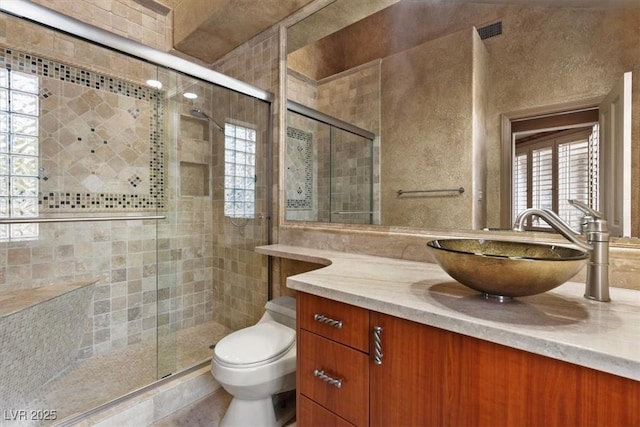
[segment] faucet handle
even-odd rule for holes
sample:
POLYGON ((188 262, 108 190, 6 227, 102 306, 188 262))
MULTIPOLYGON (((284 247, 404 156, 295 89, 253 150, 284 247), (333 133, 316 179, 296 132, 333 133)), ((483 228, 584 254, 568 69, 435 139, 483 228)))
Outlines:
POLYGON ((600 212, 593 209, 583 202, 573 199, 569 199, 568 201, 571 205, 575 207, 587 215, 591 216, 595 219, 603 219, 604 215, 600 212))

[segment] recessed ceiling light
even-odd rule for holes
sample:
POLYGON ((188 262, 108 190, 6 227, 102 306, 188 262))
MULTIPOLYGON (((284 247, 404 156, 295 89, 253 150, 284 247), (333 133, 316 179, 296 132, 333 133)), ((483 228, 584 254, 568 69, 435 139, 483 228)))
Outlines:
POLYGON ((152 87, 157 89, 161 89, 163 85, 162 84, 160 81, 151 79, 146 81, 146 84, 152 87))
POLYGON ((198 95, 194 93, 189 92, 185 92, 183 95, 185 98, 190 99, 194 99, 198 98, 198 95))

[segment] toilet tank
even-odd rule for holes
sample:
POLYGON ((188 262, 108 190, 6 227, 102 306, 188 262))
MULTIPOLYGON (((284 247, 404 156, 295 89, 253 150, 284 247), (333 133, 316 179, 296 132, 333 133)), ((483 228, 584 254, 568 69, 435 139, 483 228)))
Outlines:
POLYGON ((289 296, 282 296, 268 301, 265 306, 266 311, 262 320, 269 320, 264 318, 269 318, 288 327, 295 329, 296 325, 296 299, 289 296))

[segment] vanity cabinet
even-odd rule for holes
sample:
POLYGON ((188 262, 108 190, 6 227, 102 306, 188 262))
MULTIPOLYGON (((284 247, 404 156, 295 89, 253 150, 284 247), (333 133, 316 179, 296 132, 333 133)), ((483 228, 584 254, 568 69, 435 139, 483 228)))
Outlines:
POLYGON ((298 293, 297 321, 297 391, 299 402, 306 397, 321 407, 314 406, 303 400, 298 409, 304 416, 298 415, 300 425, 339 426, 344 419, 348 425, 367 426, 369 417, 369 342, 368 338, 369 320, 369 311, 364 309, 307 294, 298 293), (333 416, 334 422, 327 423, 326 419, 329 415, 318 409, 327 409, 333 416), (325 421, 315 421, 316 417, 325 421), (307 418, 312 422, 306 425, 307 418))
POLYGON ((304 293, 298 291, 298 412, 297 423, 300 427, 317 426, 491 426, 640 426, 640 382, 421 324, 304 293), (381 363, 376 363, 375 327, 380 327, 381 363), (339 388, 332 380, 341 380, 339 388))

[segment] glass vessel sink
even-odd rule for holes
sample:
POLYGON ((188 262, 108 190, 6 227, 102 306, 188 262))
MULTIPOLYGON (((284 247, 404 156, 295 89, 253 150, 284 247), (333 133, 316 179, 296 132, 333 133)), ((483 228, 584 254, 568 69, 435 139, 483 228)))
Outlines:
POLYGON ((540 244, 479 239, 439 239, 427 243, 438 264, 453 278, 462 284, 480 292, 487 298, 494 298, 500 301, 506 301, 513 297, 529 296, 549 291, 570 279, 588 262, 589 254, 584 251, 561 246, 540 244))

